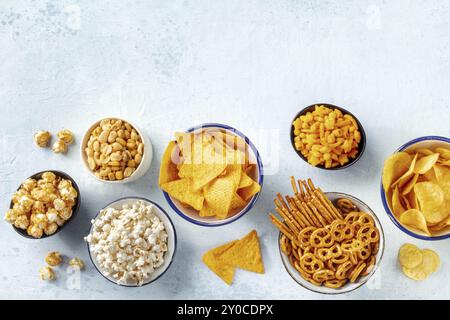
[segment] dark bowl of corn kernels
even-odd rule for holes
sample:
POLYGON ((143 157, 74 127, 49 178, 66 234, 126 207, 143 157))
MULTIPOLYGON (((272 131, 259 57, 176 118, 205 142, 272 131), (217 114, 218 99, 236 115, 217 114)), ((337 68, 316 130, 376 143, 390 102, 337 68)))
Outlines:
POLYGON ((292 146, 299 157, 309 164, 315 167, 326 170, 338 170, 347 168, 356 163, 362 156, 364 152, 366 144, 366 136, 363 127, 358 119, 351 113, 343 108, 327 103, 320 103, 311 105, 298 112, 291 123, 290 134, 292 146))

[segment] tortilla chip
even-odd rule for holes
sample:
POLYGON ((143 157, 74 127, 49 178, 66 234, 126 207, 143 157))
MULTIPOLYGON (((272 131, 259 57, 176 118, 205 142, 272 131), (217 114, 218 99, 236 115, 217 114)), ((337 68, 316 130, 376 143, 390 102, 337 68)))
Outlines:
POLYGON ((171 196, 181 202, 189 205, 196 210, 200 211, 202 209, 203 205, 205 199, 201 192, 193 190, 193 184, 191 179, 181 179, 175 181, 169 182, 162 185, 161 188, 171 196))
POLYGON ((218 276, 226 283, 229 285, 231 285, 233 281, 236 268, 234 266, 224 263, 221 258, 224 252, 230 249, 238 241, 234 241, 209 251, 203 256, 202 260, 208 268, 212 271, 218 276))
POLYGON ((179 179, 177 165, 173 161, 177 155, 173 154, 177 147, 176 141, 171 141, 167 147, 163 155, 161 162, 159 177, 159 186, 161 186, 165 183, 173 181, 179 179))
POLYGON ((221 258, 222 261, 229 264, 248 271, 259 273, 264 273, 264 265, 262 259, 259 240, 257 232, 254 230, 236 243, 224 253, 221 258))
POLYGON ((247 202, 241 198, 238 194, 235 194, 233 197, 231 204, 230 210, 232 210, 245 207, 247 204, 247 202))
POLYGON ((248 176, 244 171, 242 174, 238 188, 238 189, 242 189, 251 186, 254 182, 254 180, 248 176))
POLYGON ((204 194, 207 204, 215 213, 219 218, 224 219, 228 216, 231 206, 232 199, 235 192, 236 187, 233 181, 230 177, 226 177, 222 178, 218 178, 215 180, 204 189, 204 194))
POLYGON ((257 182, 253 182, 251 186, 241 189, 238 192, 239 195, 246 201, 250 200, 251 198, 261 191, 261 187, 257 182))
POLYGON ((214 209, 209 206, 207 201, 205 201, 203 206, 199 213, 199 216, 202 217, 212 217, 216 216, 216 213, 214 209))

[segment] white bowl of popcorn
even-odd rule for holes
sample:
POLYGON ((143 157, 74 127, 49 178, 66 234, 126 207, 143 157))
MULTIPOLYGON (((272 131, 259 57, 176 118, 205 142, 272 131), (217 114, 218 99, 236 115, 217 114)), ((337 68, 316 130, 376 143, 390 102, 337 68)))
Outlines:
POLYGON ((49 170, 34 174, 22 183, 12 197, 10 207, 5 216, 7 222, 11 223, 16 232, 26 238, 33 239, 47 238, 57 233, 71 221, 72 221, 79 211, 81 201, 79 188, 74 180, 64 172, 49 170))
POLYGON ((111 117, 97 121, 89 128, 84 137, 81 146, 81 156, 84 164, 87 169, 97 180, 112 184, 121 184, 135 181, 142 177, 149 170, 153 156, 153 151, 151 142, 147 135, 135 125, 128 121, 120 118, 111 117))
POLYGON ((115 284, 127 287, 139 287, 150 284, 160 278, 171 266, 176 250, 177 241, 175 229, 169 216, 160 206, 149 200, 138 197, 131 197, 117 200, 103 208, 92 221, 92 225, 88 236, 84 237, 88 247, 90 258, 95 267, 103 277, 115 284))

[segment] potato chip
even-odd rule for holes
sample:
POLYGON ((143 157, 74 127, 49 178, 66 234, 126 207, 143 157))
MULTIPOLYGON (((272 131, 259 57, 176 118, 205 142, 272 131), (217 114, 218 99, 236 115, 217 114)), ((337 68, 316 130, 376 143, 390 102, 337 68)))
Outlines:
POLYGON ((430 275, 438 270, 440 266, 440 259, 438 255, 433 251, 425 248, 422 252, 423 258, 422 263, 415 267, 411 268, 403 267, 403 271, 406 276, 412 279, 417 281, 421 281, 427 279, 430 275))
POLYGON ((434 153, 434 152, 427 148, 420 148, 416 150, 415 151, 415 152, 426 156, 435 154, 434 153))
POLYGON ((234 241, 229 243, 209 251, 203 256, 202 260, 208 267, 213 272, 229 285, 231 285, 233 281, 236 268, 232 265, 223 262, 221 258, 224 252, 230 249, 238 241, 234 241))
POLYGON ((423 251, 422 249, 424 261, 422 262, 425 272, 429 274, 437 272, 439 269, 441 264, 439 255, 434 251, 430 249, 424 249, 423 251))
POLYGON ((261 191, 261 187, 257 182, 253 182, 251 186, 244 188, 239 190, 238 193, 241 197, 242 198, 246 201, 250 200, 251 198, 261 191))
MULTIPOLYGON (((443 166, 437 165, 434 167, 434 171, 436 178, 436 180, 439 185, 444 193, 444 197, 446 202, 449 203, 450 201, 450 168, 445 167, 443 166)), ((447 204, 448 207, 450 212, 450 204, 447 204)))
POLYGON ((415 166, 418 156, 418 154, 416 154, 412 160, 412 161, 408 170, 399 178, 393 183, 393 186, 398 185, 400 189, 401 188, 407 183, 414 174, 414 170, 415 166))
POLYGON ((430 233, 427 226, 427 222, 422 212, 416 209, 410 209, 401 214, 400 219, 399 219, 401 223, 407 226, 425 232, 428 236, 430 233))
POLYGON ((401 202, 399 192, 398 187, 395 187, 392 197, 392 208, 393 212, 396 217, 400 217, 401 214, 406 211, 401 202))
POLYGON ((248 271, 259 273, 264 273, 264 267, 262 259, 259 240, 257 232, 254 229, 253 231, 233 245, 230 249, 225 252, 222 256, 223 261, 229 264, 248 271))
POLYGON ((442 159, 450 160, 450 149, 442 148, 436 148, 435 151, 440 154, 440 157, 444 158, 442 159))
POLYGON ((405 244, 400 248, 399 252, 398 257, 401 266, 408 268, 414 268, 421 264, 423 261, 423 254, 421 250, 416 246, 412 244, 405 244))
POLYGON ((423 214, 428 224, 436 224, 448 217, 448 206, 444 205, 444 193, 439 185, 431 182, 422 182, 418 183, 414 186, 414 190, 416 195, 423 214))
POLYGON ((200 211, 203 207, 203 203, 205 199, 202 193, 194 190, 192 180, 190 179, 179 179, 181 180, 172 181, 164 184, 160 187, 172 197, 178 200, 183 203, 187 204, 192 207, 196 210, 200 211))
POLYGON ((163 155, 161 162, 159 177, 159 185, 161 186, 165 183, 180 179, 179 178, 178 175, 177 163, 176 165, 173 160, 180 156, 175 153, 177 146, 176 141, 171 141, 167 147, 163 155))
POLYGON ((439 157, 439 153, 434 153, 436 154, 429 155, 422 158, 418 160, 417 161, 414 168, 414 173, 419 174, 424 174, 428 171, 433 168, 433 167, 436 163, 439 157))
POLYGON ((407 171, 411 164, 411 157, 408 153, 404 152, 393 153, 389 158, 387 158, 384 164, 382 176, 382 182, 384 190, 388 192, 393 182, 399 178, 407 171))
POLYGON ((419 177, 419 174, 414 174, 414 176, 403 186, 402 191, 402 195, 404 196, 411 192, 411 191, 416 183, 419 177))
POLYGON ((420 210, 420 206, 419 205, 418 200, 414 192, 415 191, 412 191, 410 192, 404 196, 407 199, 411 209, 416 209, 420 210))

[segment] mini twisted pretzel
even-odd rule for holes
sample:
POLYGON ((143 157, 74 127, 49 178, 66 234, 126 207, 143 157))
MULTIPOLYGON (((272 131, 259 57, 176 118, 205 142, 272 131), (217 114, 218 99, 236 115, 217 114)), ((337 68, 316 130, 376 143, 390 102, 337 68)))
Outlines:
POLYGON ((329 259, 326 263, 327 269, 333 271, 334 273, 337 269, 334 263, 330 260, 329 259))
POLYGON ((341 242, 345 240, 351 239, 354 237, 354 233, 353 229, 351 225, 345 221, 341 220, 335 220, 331 225, 331 234, 335 242, 341 242))
POLYGON ((373 218, 370 214, 366 213, 362 213, 357 221, 363 224, 368 224, 375 225, 375 222, 373 218))
POLYGON ((366 243, 378 243, 380 238, 379 231, 373 225, 369 224, 365 224, 358 230, 357 235, 357 239, 358 239, 366 243))
POLYGON ((366 264, 367 264, 366 268, 362 271, 361 276, 366 276, 370 274, 375 266, 376 262, 376 258, 373 254, 370 259, 366 264))
POLYGON ((335 274, 334 272, 330 270, 324 269, 325 270, 321 270, 315 273, 312 278, 316 281, 321 283, 329 280, 333 280, 335 278, 335 274))
POLYGON ((333 258, 332 257, 331 262, 338 265, 341 265, 348 261, 350 258, 350 253, 348 252, 342 252, 342 255, 338 256, 339 257, 333 258))
POLYGON ((316 256, 322 261, 327 261, 334 257, 334 254, 331 248, 317 248, 317 250, 315 253, 316 256))
POLYGON ((367 244, 357 252, 359 259, 364 261, 372 257, 372 253, 371 246, 368 244, 367 244))
POLYGON ((375 242, 377 243, 371 243, 371 246, 373 255, 377 255, 379 250, 379 242, 375 242))
POLYGON ((321 228, 316 230, 311 234, 310 239, 310 243, 312 247, 318 248, 322 248, 326 247, 327 248, 331 247, 334 243, 335 242, 332 237, 331 233, 328 229, 324 228, 321 228))
POLYGON ((307 227, 300 231, 299 236, 298 234, 298 239, 301 247, 304 249, 309 246, 310 246, 310 238, 313 232, 317 230, 317 228, 315 227, 307 227))
POLYGON ((334 289, 338 289, 344 286, 347 282, 347 280, 343 280, 333 279, 334 280, 329 280, 324 282, 324 286, 334 289))
POLYGON ((353 211, 351 212, 349 212, 344 219, 346 221, 352 224, 357 221, 360 217, 361 216, 361 212, 353 211))
POLYGON ((315 257, 315 255, 311 253, 306 253, 308 254, 303 255, 300 260, 300 266, 306 273, 313 274, 324 268, 324 263, 315 257))
POLYGON ((348 252, 350 253, 360 251, 361 249, 364 245, 364 243, 360 240, 352 239, 354 240, 346 240, 343 244, 342 242, 341 248, 344 252, 348 252))
POLYGON ((350 255, 350 261, 353 265, 357 265, 358 263, 358 252, 360 251, 354 251, 356 252, 351 252, 350 255))
POLYGON ((353 264, 349 261, 344 262, 346 263, 341 264, 338 268, 336 272, 336 279, 341 280, 347 279, 347 276, 349 272, 353 267, 353 264))
POLYGON ((366 267, 366 263, 362 262, 360 262, 356 268, 350 273, 349 279, 351 283, 352 283, 356 282, 362 272, 365 268, 366 267))
POLYGON ((291 254, 292 250, 292 246, 290 240, 284 235, 283 234, 280 240, 280 243, 281 249, 284 254, 288 256, 291 254))
POLYGON ((344 215, 348 214, 349 212, 356 211, 357 209, 357 208, 353 203, 351 200, 342 198, 340 199, 338 199, 336 203, 338 209, 340 209, 344 215))
POLYGON ((332 259, 333 258, 336 258, 341 256, 342 254, 342 250, 340 245, 336 243, 330 248, 330 249, 333 255, 332 259))

